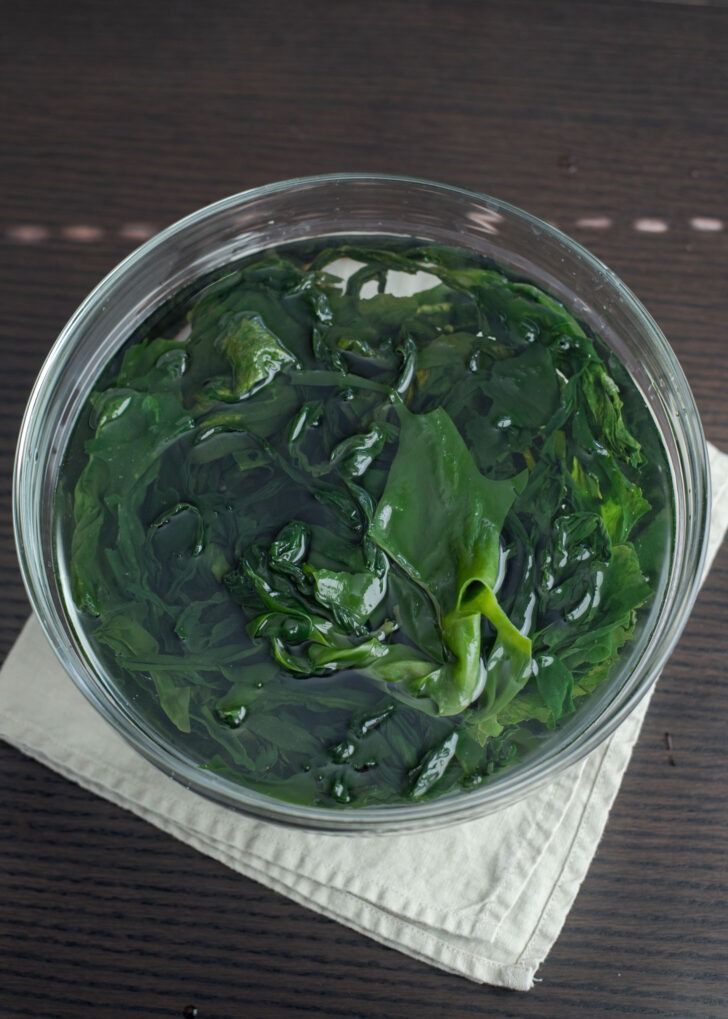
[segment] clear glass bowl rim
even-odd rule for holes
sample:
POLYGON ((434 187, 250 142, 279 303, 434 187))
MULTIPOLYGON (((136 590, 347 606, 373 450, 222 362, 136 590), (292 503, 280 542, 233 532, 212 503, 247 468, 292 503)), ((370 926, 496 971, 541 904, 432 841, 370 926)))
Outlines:
POLYGON ((679 362, 659 327, 628 287, 593 254, 553 226, 507 202, 460 187, 419 178, 375 173, 338 173, 295 178, 244 191, 201 208, 164 229, 120 262, 88 295, 60 333, 40 371, 29 398, 19 436, 13 475, 13 514, 16 545, 23 578, 33 609, 56 655, 73 682, 108 722, 142 755, 181 784, 233 809, 268 820, 322 832, 360 834, 403 832, 439 827, 501 809, 551 781, 606 740, 652 688, 684 627, 698 591, 704 562, 710 511, 710 479, 706 444, 695 402, 679 362), (340 810, 296 806, 231 784, 220 784, 214 776, 190 763, 178 749, 163 743, 114 710, 74 644, 72 629, 58 611, 52 588, 56 582, 51 535, 42 532, 39 511, 27 500, 35 472, 44 468, 44 451, 39 445, 39 422, 53 399, 60 369, 73 359, 74 345, 87 319, 119 290, 128 274, 210 219, 273 195, 295 196, 296 191, 368 186, 401 189, 402 195, 446 196, 534 227, 591 269, 625 304, 664 367, 683 412, 679 423, 681 481, 685 503, 685 535, 673 591, 681 592, 660 615, 656 625, 657 637, 606 712, 581 736, 551 758, 500 778, 497 783, 461 796, 400 807, 366 807, 340 810))

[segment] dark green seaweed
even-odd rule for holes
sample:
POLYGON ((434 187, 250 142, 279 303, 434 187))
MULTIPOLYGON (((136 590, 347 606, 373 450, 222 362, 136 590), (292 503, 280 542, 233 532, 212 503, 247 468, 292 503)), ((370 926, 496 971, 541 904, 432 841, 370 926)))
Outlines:
POLYGON ((275 252, 230 268, 187 291, 134 336, 102 376, 76 428, 58 500, 59 524, 79 626, 135 710, 160 732, 180 743, 200 766, 288 801, 333 807, 416 801, 476 787, 539 743, 605 681, 660 584, 660 564, 670 552, 670 512, 663 455, 653 422, 629 376, 560 303, 532 285, 452 249, 372 241, 275 252), (411 296, 394 296, 391 284, 411 281, 422 272, 411 296), (332 264, 345 257, 354 270, 342 284, 332 264))

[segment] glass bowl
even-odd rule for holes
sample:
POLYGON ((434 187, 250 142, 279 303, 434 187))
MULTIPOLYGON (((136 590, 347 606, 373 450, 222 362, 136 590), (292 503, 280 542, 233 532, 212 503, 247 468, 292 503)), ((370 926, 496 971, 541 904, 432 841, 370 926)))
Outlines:
POLYGON ((69 321, 50 352, 30 396, 19 439, 14 478, 15 533, 21 567, 32 605, 61 664, 86 698, 131 745, 166 774, 199 793, 236 810, 269 820, 326 832, 375 833, 428 828, 465 820, 505 807, 551 781, 603 742, 636 706, 656 680, 682 630, 698 590, 709 518, 709 473, 705 444, 694 400, 678 362, 659 328, 628 288, 587 250, 548 224, 502 201, 443 184, 391 176, 346 174, 297 179, 247 191, 211 205, 174 224, 131 254, 98 285, 69 321), (494 261, 517 276, 527 278, 560 301, 614 352, 640 391, 660 433, 669 467, 673 504, 672 545, 661 588, 632 644, 621 653, 619 669, 538 751, 473 791, 420 803, 335 809, 299 806, 255 792, 201 767, 187 755, 183 741, 169 740, 145 722, 92 653, 67 605, 63 562, 59 556, 54 502, 68 441, 87 397, 105 365, 135 329, 181 287, 228 263, 274 246, 329 236, 358 234, 416 238, 471 251, 494 261))

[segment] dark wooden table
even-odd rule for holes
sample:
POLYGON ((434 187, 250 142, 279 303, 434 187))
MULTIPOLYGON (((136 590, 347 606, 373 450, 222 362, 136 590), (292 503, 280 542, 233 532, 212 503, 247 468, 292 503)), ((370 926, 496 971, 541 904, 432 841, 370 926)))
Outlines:
MULTIPOLYGON (((590 247, 638 293, 669 336, 693 387, 708 437, 728 450, 728 10, 724 4, 518 0, 507 2, 247 2, 199 4, 131 0, 115 5, 86 1, 69 5, 37 2, 5 10, 0 45, 3 108, 0 114, 0 383, 2 651, 8 652, 28 611, 13 552, 9 491, 14 442, 27 392, 55 335, 89 289, 148 232, 224 195, 272 180, 333 170, 388 171, 441 179, 495 194, 552 221, 590 247)), ((726 591, 728 548, 723 549, 659 686, 606 834, 560 939, 540 973, 543 981, 528 995, 480 987, 408 959, 258 887, 0 744, 0 1015, 11 1017, 180 1016, 193 1005, 201 1019, 290 1016, 437 1017, 728 1016, 728 697, 726 591), (672 733, 672 761, 664 741, 672 733)))

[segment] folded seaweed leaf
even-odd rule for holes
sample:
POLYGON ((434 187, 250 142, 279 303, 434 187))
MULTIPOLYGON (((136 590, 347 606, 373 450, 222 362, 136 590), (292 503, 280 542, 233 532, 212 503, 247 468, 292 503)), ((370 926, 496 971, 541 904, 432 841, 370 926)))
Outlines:
POLYGON ((449 661, 419 678, 410 688, 431 698, 442 714, 457 714, 479 697, 488 684, 488 669, 507 657, 518 673, 512 696, 527 678, 531 642, 517 631, 499 605, 493 591, 498 575, 500 556, 500 534, 506 517, 525 478, 499 482, 485 478, 477 469, 470 452, 446 412, 441 409, 417 416, 403 408, 399 410, 400 437, 398 450, 369 534, 434 603, 449 661), (481 617, 485 617, 496 630, 498 647, 490 654, 494 660, 486 665, 481 655, 481 617))

